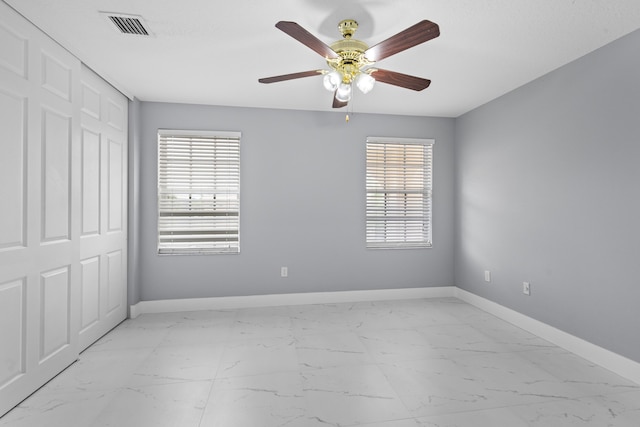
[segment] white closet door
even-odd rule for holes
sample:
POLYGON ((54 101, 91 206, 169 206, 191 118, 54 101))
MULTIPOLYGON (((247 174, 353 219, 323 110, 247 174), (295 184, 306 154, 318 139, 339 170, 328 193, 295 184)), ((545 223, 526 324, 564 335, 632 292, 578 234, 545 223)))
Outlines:
POLYGON ((83 347, 100 335, 88 330, 105 331, 125 318, 126 278, 126 195, 126 102, 104 83, 92 87, 105 92, 104 111, 107 130, 89 123, 85 129, 81 124, 84 116, 83 79, 87 74, 78 60, 6 5, 0 1, 0 388, 0 416, 6 412, 74 361, 83 347), (96 224, 95 212, 97 202, 99 217, 96 224), (98 199, 89 187, 98 189, 98 199))
POLYGON ((119 323, 126 317, 127 221, 127 99, 88 68, 83 67, 81 77, 81 128, 80 143, 81 147, 80 240, 81 319, 80 330, 80 350, 84 349, 119 323))

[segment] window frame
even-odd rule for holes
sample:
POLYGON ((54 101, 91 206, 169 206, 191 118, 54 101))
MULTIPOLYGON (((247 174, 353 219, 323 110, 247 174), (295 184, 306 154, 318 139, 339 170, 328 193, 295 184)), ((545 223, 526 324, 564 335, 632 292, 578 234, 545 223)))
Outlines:
POLYGON ((367 137, 365 148, 365 243, 367 249, 421 249, 433 247, 433 167, 435 138, 367 137), (407 172, 407 158, 401 163, 393 163, 385 159, 374 166, 372 159, 374 149, 385 150, 391 145, 398 146, 404 151, 417 145, 423 146, 421 173, 423 174, 421 187, 417 189, 415 177, 411 178, 407 172), (397 183, 402 180, 402 186, 387 185, 388 180, 397 183), (400 210, 400 199, 404 200, 404 211, 400 210), (421 212, 419 216, 411 215, 410 211, 421 212), (396 169, 387 173, 392 167, 396 169), (390 216, 389 211, 396 214, 390 216))
MULTIPOLYGON (((241 189, 240 185, 241 165, 241 132, 228 131, 158 129, 157 138, 157 255, 199 255, 240 254, 240 201, 241 189), (215 158, 222 153, 227 156, 229 161, 221 161, 216 165, 212 164, 205 173, 207 177, 203 178, 200 171, 194 172, 192 158, 188 164, 189 170, 188 174, 190 185, 180 188, 175 183, 184 180, 174 175, 170 177, 162 163, 168 161, 167 154, 162 155, 163 144, 169 144, 168 140, 176 144, 180 139, 197 141, 201 144, 208 142, 212 145, 199 153, 200 160, 213 156, 215 158), (180 217, 188 220, 180 222, 181 226, 175 226, 172 232, 177 232, 176 236, 188 235, 189 227, 193 231, 191 240, 182 239, 185 244, 192 244, 187 247, 178 247, 176 239, 166 238, 164 242, 162 236, 171 236, 163 217, 180 217), (173 216, 171 209, 167 209, 167 204, 163 205, 169 195, 189 196, 187 201, 183 200, 183 207, 174 209, 173 216), (193 211, 194 205, 206 215, 187 215, 184 210, 193 211), (201 180, 208 178, 215 185, 206 189, 201 180), (199 217, 200 225, 206 217, 212 222, 209 226, 197 225, 198 220, 193 217, 199 217), (174 189, 170 190, 165 187, 169 179, 174 182, 174 189), (223 164, 228 169, 221 173, 215 171, 223 164), (225 143, 231 144, 224 150, 215 145, 225 143), (224 224, 225 219, 236 218, 224 224), (227 229, 221 228, 221 224, 227 225, 227 229), (224 181, 226 187, 222 186, 220 181, 224 181), (224 196, 220 202, 217 196, 224 196), (211 242, 210 247, 205 242, 211 242)), ((194 148, 190 146, 188 153, 193 154, 194 148)), ((174 159, 173 167, 180 163, 174 159)))

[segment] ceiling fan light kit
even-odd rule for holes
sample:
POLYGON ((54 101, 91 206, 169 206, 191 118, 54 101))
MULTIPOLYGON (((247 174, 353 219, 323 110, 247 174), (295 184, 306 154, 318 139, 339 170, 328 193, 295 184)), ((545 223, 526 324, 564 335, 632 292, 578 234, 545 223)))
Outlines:
POLYGON ((417 91, 422 90, 429 86, 430 80, 373 67, 375 62, 430 40, 439 36, 439 26, 426 19, 372 47, 361 41, 353 38, 359 24, 354 19, 345 19, 339 23, 338 28, 344 37, 328 46, 295 22, 281 21, 277 23, 276 27, 324 57, 330 70, 315 70, 258 79, 262 83, 272 83, 323 74, 323 84, 326 89, 334 93, 333 108, 345 107, 351 99, 354 83, 361 92, 366 94, 372 90, 376 81, 417 91))
POLYGON ((340 75, 337 71, 331 71, 333 72, 328 72, 324 75, 323 82, 325 88, 329 91, 333 92, 337 89, 340 84, 342 80, 340 75))
POLYGON ((375 83, 375 79, 369 74, 365 72, 358 74, 355 80, 356 85, 361 92, 365 94, 370 92, 373 88, 375 83))
POLYGON ((349 83, 344 82, 339 85, 339 86, 337 90, 336 89, 335 98, 339 101, 343 102, 347 102, 351 99, 352 89, 351 84, 349 83))

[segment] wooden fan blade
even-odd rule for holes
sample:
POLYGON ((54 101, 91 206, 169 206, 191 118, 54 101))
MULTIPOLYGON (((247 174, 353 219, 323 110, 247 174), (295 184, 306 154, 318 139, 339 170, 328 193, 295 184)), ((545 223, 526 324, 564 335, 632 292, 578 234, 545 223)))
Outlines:
POLYGON ((334 95, 332 107, 335 108, 341 108, 347 105, 348 103, 349 102, 339 101, 336 96, 337 94, 337 90, 335 94, 334 92, 334 95))
POLYGON ((376 62, 405 50, 430 40, 439 36, 440 34, 438 25, 428 20, 424 20, 371 47, 365 51, 365 57, 372 62, 376 62))
POLYGON ((417 91, 421 91, 429 86, 431 82, 430 80, 383 69, 376 69, 371 72, 371 76, 377 81, 417 91))
POLYGON ((272 83, 301 78, 315 76, 323 74, 323 70, 311 70, 313 71, 308 71, 276 76, 265 78, 260 78, 258 81, 261 83, 272 83))
POLYGON ((339 57, 339 55, 323 42, 310 33, 298 24, 294 22, 284 21, 279 21, 275 26, 284 32, 324 57, 334 59, 339 57))

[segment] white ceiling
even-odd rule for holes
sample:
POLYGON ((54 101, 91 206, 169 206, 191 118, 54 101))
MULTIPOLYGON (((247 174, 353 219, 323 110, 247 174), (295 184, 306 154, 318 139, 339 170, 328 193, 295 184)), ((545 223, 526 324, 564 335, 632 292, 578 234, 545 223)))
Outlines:
POLYGON ((640 27, 640 0, 276 0, 182 0, 4 0, 130 97, 151 101, 309 110, 331 111, 332 94, 323 89, 320 76, 266 85, 258 83, 258 78, 327 67, 322 57, 274 27, 279 20, 295 21, 328 44, 341 37, 336 26, 341 19, 354 18, 360 23, 355 37, 373 45, 424 19, 440 24, 440 37, 379 62, 382 68, 431 79, 432 85, 421 93, 380 83, 367 95, 356 93, 348 109, 355 112, 456 117, 600 47, 640 27), (121 35, 99 11, 141 15, 153 36, 147 37, 121 35))

